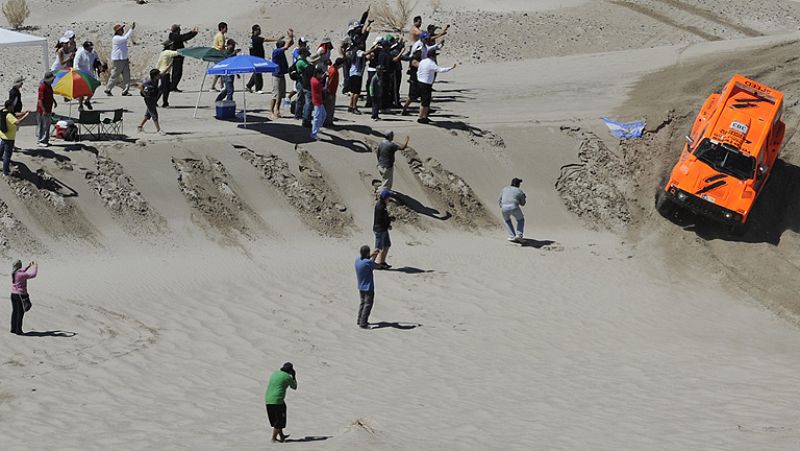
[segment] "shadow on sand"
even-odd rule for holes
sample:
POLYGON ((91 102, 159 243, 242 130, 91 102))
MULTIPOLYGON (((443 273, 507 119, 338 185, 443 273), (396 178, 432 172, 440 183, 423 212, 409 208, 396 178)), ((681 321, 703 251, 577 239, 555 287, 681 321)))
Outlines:
POLYGON ((419 214, 421 214, 436 219, 444 221, 452 217, 451 213, 447 212, 443 215, 436 209, 426 206, 412 197, 396 191, 393 191, 392 197, 397 200, 400 204, 405 206, 419 214))
POLYGON ((282 443, 294 443, 309 442, 324 441, 332 437, 330 436, 307 436, 300 438, 288 438, 282 443))
POLYGON ((413 323, 389 322, 382 321, 377 323, 369 323, 369 329, 374 330, 376 329, 391 328, 402 330, 411 330, 417 327, 421 326, 421 324, 413 323))
POLYGON ((33 337, 72 337, 78 334, 73 332, 58 330, 52 330, 50 331, 29 331, 22 334, 22 336, 33 337))
POLYGON ((539 240, 528 238, 523 238, 519 243, 521 247, 532 247, 536 249, 540 249, 541 248, 556 243, 552 240, 539 240))

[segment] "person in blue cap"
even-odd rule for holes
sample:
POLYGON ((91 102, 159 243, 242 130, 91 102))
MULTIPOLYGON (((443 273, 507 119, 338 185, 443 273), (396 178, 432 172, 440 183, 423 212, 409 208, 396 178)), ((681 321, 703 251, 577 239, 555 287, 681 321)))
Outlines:
POLYGON ((386 260, 391 243, 389 231, 391 228, 392 217, 390 216, 387 208, 388 200, 392 195, 392 191, 386 189, 381 192, 378 201, 375 206, 374 213, 373 231, 375 235, 375 248, 378 252, 375 262, 375 269, 382 270, 392 268, 386 261, 386 260))

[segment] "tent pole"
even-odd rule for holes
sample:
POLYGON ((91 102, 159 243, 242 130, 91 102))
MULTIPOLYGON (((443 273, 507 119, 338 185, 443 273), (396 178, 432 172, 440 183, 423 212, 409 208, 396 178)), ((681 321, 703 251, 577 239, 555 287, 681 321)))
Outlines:
POLYGON ((206 71, 204 71, 204 74, 198 94, 197 100, 194 112, 193 118, 197 119, 197 111, 199 106, 200 100, 203 90, 204 84, 207 74, 208 69, 211 63, 209 62, 208 61, 206 71))
POLYGON ((247 117, 246 98, 246 91, 247 91, 245 83, 245 78, 247 77, 242 77, 243 89, 243 99, 244 119, 244 126, 246 129, 247 123, 247 117))
POLYGON ((44 72, 45 72, 49 71, 50 67, 49 61, 48 48, 47 42, 42 43, 42 55, 44 67, 44 72))

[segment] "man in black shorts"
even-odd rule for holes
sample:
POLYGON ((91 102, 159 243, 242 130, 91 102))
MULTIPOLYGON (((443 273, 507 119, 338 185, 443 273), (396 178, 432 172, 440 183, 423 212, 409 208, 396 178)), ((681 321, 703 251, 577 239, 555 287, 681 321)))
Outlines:
POLYGON ((421 104, 418 123, 429 123, 428 115, 432 97, 432 87, 437 73, 447 72, 455 68, 456 64, 450 67, 442 67, 438 66, 434 59, 436 55, 435 52, 429 51, 427 57, 423 58, 418 65, 417 74, 419 93, 421 104))
POLYGON ((146 112, 142 121, 137 128, 138 132, 143 132, 143 127, 148 120, 152 119, 156 127, 156 132, 163 135, 159 122, 159 118, 157 108, 157 103, 159 95, 159 89, 160 71, 157 69, 151 69, 149 78, 144 80, 140 89, 140 93, 144 99, 146 107, 146 112))
POLYGON ((286 426, 287 408, 285 402, 285 397, 287 388, 297 389, 296 373, 291 362, 286 362, 279 371, 273 372, 269 380, 268 387, 265 394, 265 400, 266 408, 270 424, 273 428, 272 438, 272 442, 283 442, 289 434, 284 434, 283 430, 286 426))

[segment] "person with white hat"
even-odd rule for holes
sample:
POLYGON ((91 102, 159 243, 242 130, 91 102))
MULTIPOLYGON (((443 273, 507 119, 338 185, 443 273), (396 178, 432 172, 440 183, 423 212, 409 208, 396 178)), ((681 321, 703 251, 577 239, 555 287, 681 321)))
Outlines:
POLYGON ((67 38, 67 53, 72 56, 67 60, 67 67, 74 67, 74 58, 78 49, 76 41, 76 36, 75 32, 71 30, 67 30, 63 37, 67 38))
POLYGON ((125 24, 114 24, 114 35, 112 39, 112 49, 111 53, 112 67, 111 72, 106 86, 105 93, 110 96, 113 95, 111 90, 118 84, 118 80, 121 75, 123 82, 123 96, 130 96, 129 90, 130 88, 130 66, 129 59, 128 42, 136 25, 135 21, 131 26, 129 30, 125 32, 125 24))
POLYGON ((52 65, 51 66, 51 71, 56 71, 64 69, 69 67, 69 61, 73 59, 75 56, 69 53, 69 39, 65 37, 61 37, 55 47, 55 57, 52 65))

